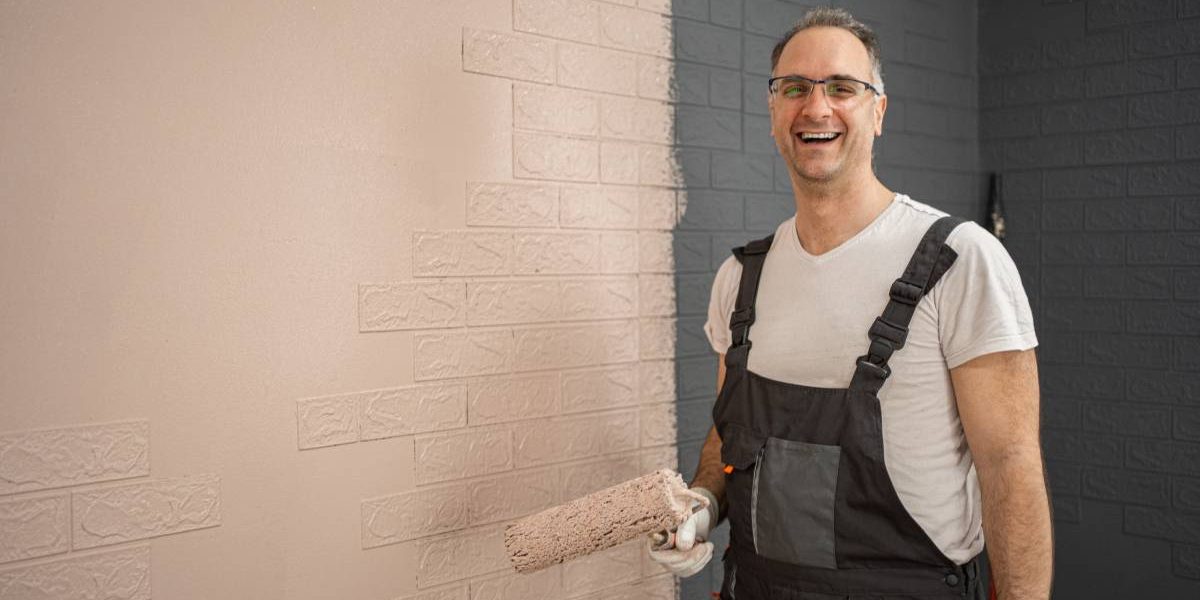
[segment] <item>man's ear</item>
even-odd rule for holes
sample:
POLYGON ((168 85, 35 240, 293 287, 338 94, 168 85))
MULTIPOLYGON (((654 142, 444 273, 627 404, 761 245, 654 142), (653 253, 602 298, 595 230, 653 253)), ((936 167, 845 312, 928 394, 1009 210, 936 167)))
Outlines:
POLYGON ((877 96, 874 108, 875 122, 875 134, 877 137, 882 135, 882 125, 887 106, 888 97, 885 95, 877 96))

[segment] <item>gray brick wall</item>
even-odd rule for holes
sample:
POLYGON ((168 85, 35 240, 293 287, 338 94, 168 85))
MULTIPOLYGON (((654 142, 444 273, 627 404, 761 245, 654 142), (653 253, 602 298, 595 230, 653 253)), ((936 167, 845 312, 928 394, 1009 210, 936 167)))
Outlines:
POLYGON ((1044 412, 1043 434, 1056 522, 1057 558, 1055 598, 1200 597, 1200 362, 1196 356, 1200 326, 1200 161, 1200 12, 1196 0, 983 0, 979 3, 980 145, 983 168, 1004 173, 1010 232, 1007 244, 1023 274, 1038 319, 1044 412))
MULTIPOLYGON (((816 3, 763 0, 673 0, 674 70, 677 152, 684 181, 678 230, 673 238, 679 323, 676 347, 680 468, 690 478, 709 425, 717 362, 701 331, 713 275, 732 247, 769 233, 795 211, 788 177, 770 136, 766 105, 766 80, 770 72, 770 52, 778 37, 816 3)), ((889 106, 882 137, 876 145, 876 168, 882 180, 890 187, 958 215, 977 219, 983 207, 984 178, 980 175, 976 0, 838 0, 832 4, 846 8, 876 29, 881 38, 889 106)), ((724 527, 717 535, 718 555, 706 573, 683 580, 681 599, 698 600, 719 589, 721 578, 719 554, 728 542, 724 527)))

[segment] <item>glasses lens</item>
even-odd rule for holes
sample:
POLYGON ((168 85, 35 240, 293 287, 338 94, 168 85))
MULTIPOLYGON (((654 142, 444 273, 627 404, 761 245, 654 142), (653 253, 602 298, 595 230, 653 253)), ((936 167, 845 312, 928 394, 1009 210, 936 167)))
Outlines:
POLYGON ((852 80, 835 79, 827 81, 825 85, 827 94, 832 99, 847 100, 852 99, 865 92, 867 87, 862 83, 852 80))
POLYGON ((807 80, 796 78, 783 78, 775 81, 776 88, 776 92, 780 97, 789 99, 802 98, 807 96, 813 90, 813 84, 807 80))

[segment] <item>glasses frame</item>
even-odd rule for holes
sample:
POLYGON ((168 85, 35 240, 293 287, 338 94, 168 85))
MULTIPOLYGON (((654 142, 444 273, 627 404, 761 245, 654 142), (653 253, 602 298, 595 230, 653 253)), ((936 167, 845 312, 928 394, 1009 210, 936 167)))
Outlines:
MULTIPOLYGON (((857 79, 848 77, 836 77, 824 79, 813 79, 800 75, 795 74, 791 75, 783 75, 769 78, 767 82, 769 94, 774 95, 772 89, 776 81, 787 79, 798 79, 806 81, 813 84, 814 88, 819 85, 823 85, 833 81, 852 81, 863 85, 877 96, 882 96, 882 93, 871 83, 857 79)), ((828 98, 828 88, 825 92, 828 98)), ((806 94, 805 98, 809 97, 806 94)))

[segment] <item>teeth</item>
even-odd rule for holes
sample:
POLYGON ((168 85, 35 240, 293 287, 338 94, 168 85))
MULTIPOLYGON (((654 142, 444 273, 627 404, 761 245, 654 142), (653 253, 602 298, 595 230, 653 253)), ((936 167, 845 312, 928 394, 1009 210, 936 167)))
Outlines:
POLYGON ((801 135, 802 140, 813 140, 820 139, 829 140, 834 138, 839 134, 836 132, 822 132, 818 133, 802 132, 801 135))

